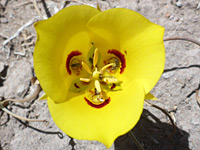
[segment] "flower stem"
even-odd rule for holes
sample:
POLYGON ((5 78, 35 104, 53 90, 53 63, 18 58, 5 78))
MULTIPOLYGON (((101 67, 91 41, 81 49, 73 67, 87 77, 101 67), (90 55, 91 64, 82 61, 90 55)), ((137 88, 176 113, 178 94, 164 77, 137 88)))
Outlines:
POLYGON ((6 108, 0 103, 0 109, 1 109, 5 112, 12 116, 21 120, 23 120, 31 122, 43 122, 45 124, 49 124, 47 120, 43 120, 31 119, 25 118, 17 115, 13 113, 6 108))
POLYGON ((163 112, 169 119, 172 125, 173 129, 173 134, 172 132, 171 137, 174 136, 174 135, 176 131, 176 127, 175 123, 173 119, 170 115, 168 111, 156 105, 149 102, 150 101, 145 100, 146 103, 151 106, 163 112))
POLYGON ((140 150, 144 150, 144 148, 143 147, 137 139, 132 132, 131 130, 129 133, 129 134, 134 143, 136 144, 139 149, 140 150))
POLYGON ((145 100, 146 103, 151 106, 163 112, 169 119, 175 131, 175 128, 176 126, 173 120, 169 114, 168 111, 156 105, 149 102, 150 101, 145 100))
POLYGON ((34 92, 33 93, 33 94, 26 98, 22 99, 8 99, 4 100, 0 103, 2 103, 2 105, 7 102, 12 102, 10 101, 14 102, 18 102, 22 103, 23 102, 27 102, 31 101, 31 100, 36 98, 41 90, 41 86, 38 84, 34 92))
POLYGON ((200 46, 200 42, 196 40, 188 38, 182 37, 168 37, 163 39, 164 41, 177 40, 183 40, 191 42, 197 44, 199 46, 200 46))

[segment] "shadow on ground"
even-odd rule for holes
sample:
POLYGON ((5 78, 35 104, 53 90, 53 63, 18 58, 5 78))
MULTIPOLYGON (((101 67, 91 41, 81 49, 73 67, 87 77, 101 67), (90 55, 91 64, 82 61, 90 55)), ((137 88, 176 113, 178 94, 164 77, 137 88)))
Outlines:
MULTIPOLYGON (((150 112, 147 110, 145 108, 140 119, 137 125, 132 130, 133 133, 138 140, 143 146, 145 150, 189 150, 189 146, 188 141, 189 134, 186 132, 177 128, 178 127, 172 128, 174 127, 170 124, 161 122, 159 119, 150 112)), ((128 133, 116 139, 115 144, 115 150, 135 150, 139 149, 137 147, 132 140, 129 134, 128 133)))

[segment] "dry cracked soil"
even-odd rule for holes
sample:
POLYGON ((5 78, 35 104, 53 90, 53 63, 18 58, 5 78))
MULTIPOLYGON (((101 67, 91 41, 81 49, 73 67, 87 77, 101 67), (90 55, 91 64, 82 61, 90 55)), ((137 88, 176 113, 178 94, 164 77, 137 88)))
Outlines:
MULTIPOLYGON (((200 88, 200 47, 190 42, 184 41, 165 41, 166 57, 165 69, 159 81, 152 92, 159 100, 151 102, 166 110, 175 123, 176 127, 172 125, 168 117, 160 110, 145 104, 143 113, 139 122, 132 130, 135 135, 145 150, 200 150, 200 106, 197 101, 198 93, 196 93, 200 88)), ((36 38, 36 34, 32 24, 40 19, 40 18, 31 0, 30 1, 20 0, 0 0, 0 100, 10 98, 21 99, 32 93, 36 87, 31 84, 31 79, 34 75, 33 60, 33 52, 36 38)), ((6 106, 9 110, 18 115, 34 119, 47 119, 50 125, 46 126, 42 123, 32 122, 28 123, 15 118, 0 110, 0 150, 97 150, 104 150, 107 148, 102 144, 95 141, 76 140, 69 137, 61 131, 59 129, 52 120, 48 110, 46 101, 38 101, 34 100, 26 103, 18 103, 13 102, 6 106)), ((100 7, 104 10, 111 8, 119 8, 119 7, 131 9, 138 12, 153 22, 165 27, 165 33, 164 37, 172 37, 177 36, 182 37, 186 37, 200 41, 200 0, 109 0, 99 0, 100 7)), ((59 10, 70 5, 85 4, 96 6, 96 1, 92 0, 75 0, 72 2, 66 2, 59 0, 36 0, 37 4, 42 15, 49 18, 59 10)), ((138 149, 128 134, 118 138, 109 150, 127 150, 138 149)))

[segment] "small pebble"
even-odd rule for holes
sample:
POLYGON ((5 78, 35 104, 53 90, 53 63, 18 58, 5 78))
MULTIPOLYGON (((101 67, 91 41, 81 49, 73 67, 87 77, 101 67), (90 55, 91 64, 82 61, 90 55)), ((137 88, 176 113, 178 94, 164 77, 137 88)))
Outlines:
POLYGON ((8 19, 4 17, 3 18, 2 16, 1 23, 6 24, 8 23, 8 19))
POLYGON ((179 0, 176 2, 176 6, 180 8, 182 7, 182 2, 179 0))
POLYGON ((178 19, 180 18, 176 17, 173 19, 177 22, 180 20, 178 19))
POLYGON ((170 13, 168 11, 165 15, 166 18, 169 18, 170 17, 170 13))
POLYGON ((166 79, 169 78, 174 75, 174 72, 166 72, 168 73, 164 73, 163 72, 162 77, 166 79))
POLYGON ((169 18, 170 20, 174 18, 173 14, 172 16, 171 14, 169 18))

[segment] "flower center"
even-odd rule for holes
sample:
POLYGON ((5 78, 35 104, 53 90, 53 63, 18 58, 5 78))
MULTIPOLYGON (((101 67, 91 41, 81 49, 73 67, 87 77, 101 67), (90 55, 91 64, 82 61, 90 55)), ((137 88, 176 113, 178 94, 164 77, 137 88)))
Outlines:
POLYGON ((112 92, 120 90, 122 90, 121 84, 122 82, 117 79, 117 78, 113 76, 114 74, 118 73, 122 74, 123 73, 126 66, 125 55, 123 54, 119 51, 114 49, 108 50, 108 54, 111 56, 109 59, 103 60, 104 65, 106 65, 101 68, 102 69, 98 68, 99 59, 102 57, 98 54, 100 54, 98 50, 95 46, 92 46, 87 56, 88 60, 86 61, 90 64, 87 64, 85 60, 84 62, 81 58, 82 53, 76 50, 71 52, 68 56, 67 58, 66 65, 67 71, 69 75, 73 75, 80 76, 82 71, 84 70, 85 71, 89 74, 88 77, 82 78, 79 77, 72 81, 69 91, 73 92, 78 93, 82 92, 86 90, 85 96, 84 98, 87 103, 91 106, 95 108, 101 108, 108 104, 111 100, 111 99, 107 94, 108 92, 112 92))
POLYGON ((95 80, 99 80, 100 78, 100 76, 102 76, 101 72, 96 69, 98 68, 95 68, 95 70, 92 75, 92 78, 95 80))
POLYGON ((96 48, 94 52, 93 61, 93 73, 90 69, 85 62, 81 61, 83 62, 81 63, 84 70, 90 74, 89 78, 80 78, 80 81, 88 83, 89 82, 93 82, 94 84, 94 89, 89 90, 88 94, 87 95, 87 99, 86 97, 88 103, 91 103, 91 105, 101 105, 105 102, 108 103, 108 98, 109 100, 111 99, 107 97, 107 92, 104 88, 104 90, 102 90, 103 88, 101 87, 105 87, 107 84, 111 84, 119 82, 117 78, 110 76, 106 77, 105 78, 104 73, 108 68, 113 67, 114 67, 114 63, 111 63, 106 65, 102 68, 99 71, 97 67, 98 57, 98 49, 96 48))

